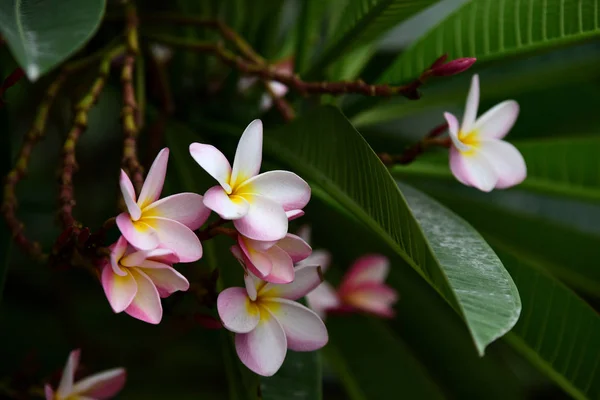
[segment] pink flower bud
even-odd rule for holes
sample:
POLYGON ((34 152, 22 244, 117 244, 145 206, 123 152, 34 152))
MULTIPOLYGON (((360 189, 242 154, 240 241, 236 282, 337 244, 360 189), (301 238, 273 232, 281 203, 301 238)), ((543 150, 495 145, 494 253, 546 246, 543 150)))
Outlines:
POLYGON ((441 58, 433 64, 430 70, 430 74, 434 76, 450 76, 458 74, 463 72, 470 68, 475 62, 477 58, 460 58, 451 61, 444 64, 438 62, 441 58))

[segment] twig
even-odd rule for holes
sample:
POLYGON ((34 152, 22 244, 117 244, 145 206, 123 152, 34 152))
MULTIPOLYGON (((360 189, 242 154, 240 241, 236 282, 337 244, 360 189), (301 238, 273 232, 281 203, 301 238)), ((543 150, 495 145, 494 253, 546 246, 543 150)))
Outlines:
POLYGON ((0 87, 0 107, 3 107, 5 103, 2 98, 6 90, 13 86, 21 80, 25 75, 23 69, 19 67, 14 70, 7 78, 5 78, 0 87))
POLYGON ((437 138, 448 129, 447 124, 441 124, 429 132, 424 139, 407 148, 403 153, 395 155, 391 155, 388 153, 379 153, 378 156, 385 165, 389 166, 397 164, 404 165, 411 163, 421 154, 431 147, 449 147, 451 143, 449 138, 437 138))
POLYGON ((221 218, 210 224, 205 228, 197 232, 197 236, 201 241, 205 241, 210 239, 220 234, 224 234, 233 238, 237 238, 237 231, 234 229, 222 227, 228 221, 221 218))
POLYGON ((295 117, 295 111, 291 105, 286 101, 284 97, 276 95, 272 89, 267 81, 263 81, 263 84, 266 90, 268 95, 270 96, 276 107, 282 116, 285 121, 292 121, 295 117))
POLYGON ((135 91, 133 82, 133 78, 136 60, 139 54, 138 33, 137 29, 138 21, 136 9, 131 2, 127 4, 126 13, 126 28, 125 33, 127 44, 127 50, 121 74, 121 78, 123 98, 122 121, 124 134, 122 166, 127 170, 138 193, 143 185, 143 169, 139 161, 137 153, 137 138, 140 127, 137 121, 136 114, 138 111, 138 107, 135 96, 135 91))
POLYGON ((78 227, 79 223, 74 218, 72 214, 72 210, 75 205, 73 183, 73 175, 77 168, 75 149, 80 136, 87 128, 89 112, 98 99, 104 87, 110 72, 111 60, 124 52, 124 46, 120 46, 108 53, 107 53, 101 63, 98 75, 85 97, 79 102, 75 108, 76 114, 74 119, 73 126, 69 132, 63 146, 63 156, 60 177, 59 200, 59 220, 64 230, 72 226, 78 227))

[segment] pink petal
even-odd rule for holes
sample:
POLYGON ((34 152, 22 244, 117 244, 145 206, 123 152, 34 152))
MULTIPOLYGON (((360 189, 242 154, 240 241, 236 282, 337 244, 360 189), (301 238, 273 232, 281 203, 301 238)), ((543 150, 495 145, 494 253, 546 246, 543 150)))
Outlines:
POLYGON ((202 247, 199 239, 193 231, 179 222, 164 218, 151 217, 142 219, 157 232, 159 242, 161 247, 173 251, 178 257, 180 262, 191 262, 199 260, 202 256, 202 247))
POLYGON ((328 251, 319 249, 320 250, 314 250, 310 256, 296 264, 296 267, 305 266, 309 265, 312 266, 320 266, 323 273, 327 270, 330 264, 331 255, 328 251))
POLYGON ((150 250, 156 248, 159 244, 158 234, 155 230, 143 221, 139 221, 133 222, 130 218, 129 214, 125 213, 120 213, 116 219, 116 223, 121 233, 130 244, 141 250, 150 250))
POLYGON ((235 345, 237 354, 244 365, 257 374, 264 376, 272 376, 277 372, 283 363, 287 350, 287 342, 284 330, 275 317, 264 307, 261 311, 261 318, 255 329, 247 333, 240 333, 235 335, 235 345))
POLYGON ((291 211, 286 211, 286 215, 288 219, 288 221, 291 221, 301 217, 305 214, 303 210, 289 210, 291 211))
POLYGON ((468 186, 472 186, 484 192, 489 192, 494 188, 498 181, 497 173, 491 164, 482 153, 476 150, 467 155, 461 153, 453 146, 450 150, 450 167, 453 174, 460 182, 468 186))
POLYGON ((306 295, 306 300, 309 307, 318 314, 321 319, 325 319, 326 311, 329 309, 337 308, 341 305, 340 301, 335 290, 328 282, 324 281, 312 291, 306 295))
POLYGON ((231 167, 226 157, 217 149, 213 146, 199 143, 192 143, 189 147, 190 154, 199 165, 208 173, 219 182, 222 187, 227 193, 231 193, 232 188, 229 184, 231 176, 231 167))
POLYGON ((230 182, 233 189, 243 182, 258 174, 260 169, 262 158, 263 127, 261 121, 257 119, 251 122, 244 131, 240 139, 237 147, 232 170, 230 182))
POLYGON ((130 252, 124 257, 120 261, 120 265, 127 267, 139 267, 142 263, 148 259, 168 264, 179 262, 179 260, 170 249, 158 248, 156 249, 130 252))
POLYGON ((140 267, 145 274, 151 279, 159 293, 160 297, 165 298, 177 291, 187 291, 190 285, 187 279, 180 273, 171 266, 154 261, 146 260, 140 267))
POLYGON ((474 131, 478 132, 480 139, 501 139, 507 135, 507 134, 513 126, 519 114, 519 106, 517 102, 513 100, 509 100, 498 104, 489 110, 476 121, 473 128, 474 131))
POLYGON ((123 276, 117 275, 112 268, 105 266, 102 271, 101 276, 102 285, 106 296, 114 312, 119 313, 125 310, 130 305, 138 290, 136 282, 133 276, 129 273, 123 276))
POLYGON ((129 246, 128 242, 124 236, 120 236, 118 240, 109 247, 111 251, 110 258, 110 263, 113 270, 117 275, 124 276, 128 273, 120 268, 120 263, 125 253, 129 246))
POLYGON ((470 148, 470 146, 465 144, 460 141, 459 136, 459 131, 458 122, 456 118, 453 114, 447 112, 443 114, 449 126, 449 136, 452 140, 452 144, 458 149, 462 151, 468 151, 470 148))
POLYGON ((299 236, 288 233, 284 238, 277 242, 277 246, 286 252, 291 258, 294 263, 298 262, 305 259, 310 256, 312 252, 312 248, 299 236))
POLYGON ((230 287, 220 293, 217 300, 217 309, 224 326, 230 331, 238 333, 246 333, 255 329, 259 322, 261 314, 257 305, 251 301, 245 289, 238 287, 230 287))
POLYGON ((268 255, 259 249, 254 248, 252 245, 258 241, 253 241, 249 239, 245 239, 242 235, 238 235, 238 246, 242 251, 244 256, 243 260, 247 268, 251 270, 256 276, 263 278, 270 274, 273 267, 273 263, 268 255))
POLYGON ((295 351, 314 351, 323 347, 328 341, 328 335, 327 330, 323 322, 315 312, 296 302, 285 299, 270 299, 263 303, 272 313, 281 325, 286 335, 287 343, 288 348, 295 351))
POLYGON ((67 397, 71 394, 73 389, 73 385, 74 375, 79 365, 81 351, 77 349, 70 352, 67 362, 63 370, 60 382, 56 393, 58 397, 67 397))
POLYGON ((275 95, 277 97, 283 97, 288 91, 288 87, 285 85, 277 81, 269 81, 267 84, 275 95))
POLYGON ((260 297, 269 298, 285 298, 291 300, 297 300, 313 290, 323 281, 320 267, 316 266, 301 266, 303 267, 296 268, 293 282, 286 284, 278 284, 268 283, 260 290, 259 295, 260 297))
POLYGON ((287 171, 269 171, 254 177, 244 182, 236 191, 236 193, 245 197, 246 194, 253 194, 268 198, 280 204, 286 210, 296 210, 304 208, 310 199, 311 193, 310 187, 304 180, 294 173, 287 171))
POLYGON ((149 277, 143 272, 136 268, 131 268, 130 270, 136 281, 138 289, 137 293, 132 302, 125 310, 126 313, 137 319, 153 324, 158 324, 162 318, 162 306, 160 300, 159 293, 149 277))
POLYGON ((152 164, 142 188, 138 201, 138 205, 143 209, 155 201, 159 198, 163 187, 166 175, 169 153, 169 148, 164 148, 159 153, 152 164))
POLYGON ((214 211, 221 217, 228 220, 235 220, 244 217, 248 212, 250 207, 246 199, 240 196, 234 195, 229 195, 219 186, 214 186, 205 193, 203 200, 205 206, 214 211))
POLYGON ((268 276, 262 278, 267 282, 282 284, 286 284, 292 282, 295 274, 293 262, 290 256, 283 250, 276 245, 267 251, 267 255, 272 263, 272 269, 268 276))
POLYGON ((282 239, 287 232, 288 226, 288 220, 284 210, 279 204, 267 198, 256 195, 245 195, 244 198, 248 201, 249 205, 248 213, 244 217, 234 220, 234 226, 241 234, 251 239, 263 241, 269 241, 282 239))
POLYGON ((136 222, 141 216, 141 210, 136 201, 135 191, 130 179, 125 172, 121 169, 120 181, 119 181, 122 194, 129 213, 132 219, 136 222))
POLYGON ((490 162, 498 177, 498 181, 495 186, 497 188, 507 188, 519 184, 526 178, 527 172, 525 161, 519 150, 510 143, 500 140, 488 140, 482 141, 480 150, 485 158, 490 162))
POLYGON ((81 396, 85 396, 91 398, 100 400, 113 398, 117 393, 121 391, 125 384, 126 378, 126 371, 122 368, 116 368, 95 374, 76 383, 73 388, 73 392, 81 396))
POLYGON ((339 295, 344 303, 348 304, 359 310, 371 313, 384 317, 393 317, 395 313, 391 307, 398 299, 397 292, 391 288, 385 285, 374 283, 366 283, 352 288, 352 291, 344 292, 340 289, 339 295))
POLYGON ((175 195, 169 196, 153 203, 143 210, 143 214, 144 218, 149 217, 161 217, 177 221, 183 224, 192 230, 196 230, 205 223, 210 214, 210 210, 204 205, 202 196, 194 193, 180 193, 175 195))
POLYGON ((54 400, 54 392, 52 388, 49 384, 46 384, 44 387, 44 391, 46 399, 47 400, 54 400))
POLYGON ((479 97, 480 91, 479 78, 476 73, 472 78, 471 85, 467 99, 461 129, 464 132, 470 132, 473 128, 473 126, 476 120, 479 103, 479 97))
POLYGON ((340 287, 357 285, 368 282, 383 283, 389 272, 389 261, 385 256, 379 255, 365 255, 355 261, 348 271, 340 287))
POLYGON ((252 301, 256 300, 258 292, 266 285, 266 282, 259 278, 252 273, 247 271, 244 275, 244 281, 247 293, 249 297, 252 301))

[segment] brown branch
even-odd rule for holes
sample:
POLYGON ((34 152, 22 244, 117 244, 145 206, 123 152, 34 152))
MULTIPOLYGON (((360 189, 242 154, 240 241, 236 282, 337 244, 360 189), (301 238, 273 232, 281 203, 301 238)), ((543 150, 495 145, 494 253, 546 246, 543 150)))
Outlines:
POLYGON ((92 85, 89 91, 75 107, 75 115, 73 126, 69 132, 63 146, 63 156, 59 181, 60 185, 59 190, 59 210, 58 217, 64 230, 72 226, 78 228, 80 224, 75 220, 72 214, 72 210, 75 204, 73 182, 73 176, 77 168, 75 149, 78 141, 82 133, 86 130, 88 123, 88 114, 97 101, 105 85, 110 72, 111 60, 123 52, 124 48, 121 46, 106 54, 101 63, 98 75, 92 85))
POLYGON ((422 140, 409 147, 401 154, 391 155, 388 153, 379 153, 378 156, 385 165, 389 166, 397 164, 404 165, 411 163, 421 154, 425 152, 428 148, 435 147, 449 147, 451 143, 449 138, 437 138, 448 129, 448 125, 444 123, 436 127, 428 133, 428 135, 422 140))
POLYGON ((124 134, 122 166, 128 172, 137 191, 140 191, 143 184, 143 168, 139 161, 137 153, 137 138, 140 127, 136 115, 138 111, 138 105, 136 101, 133 78, 136 60, 139 54, 138 31, 137 32, 138 20, 135 6, 131 2, 126 5, 126 26, 125 33, 127 44, 127 50, 121 74, 121 78, 123 99, 122 120, 124 134))

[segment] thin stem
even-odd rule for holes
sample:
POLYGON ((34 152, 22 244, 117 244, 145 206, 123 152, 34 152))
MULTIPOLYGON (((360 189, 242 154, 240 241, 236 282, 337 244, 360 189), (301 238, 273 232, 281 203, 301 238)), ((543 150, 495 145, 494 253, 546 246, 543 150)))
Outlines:
POLYGON ((291 105, 286 101, 284 97, 276 95, 267 81, 263 81, 263 84, 268 94, 271 98, 273 102, 285 121, 292 121, 295 117, 295 111, 291 105))
POLYGON ((424 139, 407 148, 402 154, 391 155, 388 153, 379 153, 378 155, 385 165, 389 166, 397 164, 404 165, 411 163, 421 154, 425 152, 428 148, 435 147, 450 147, 451 143, 450 137, 440 138, 438 137, 447 130, 448 126, 444 123, 436 127, 429 132, 424 139))
POLYGON ((219 219, 210 224, 205 228, 197 232, 197 236, 201 241, 205 241, 211 239, 216 236, 220 234, 224 234, 233 238, 237 238, 237 232, 235 229, 227 228, 223 227, 224 224, 228 222, 228 221, 220 217, 219 219))

